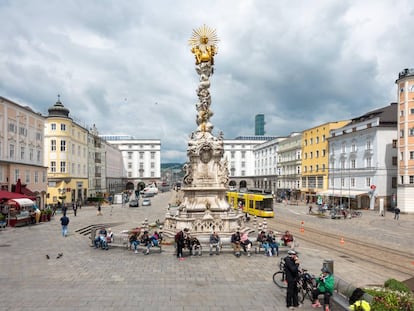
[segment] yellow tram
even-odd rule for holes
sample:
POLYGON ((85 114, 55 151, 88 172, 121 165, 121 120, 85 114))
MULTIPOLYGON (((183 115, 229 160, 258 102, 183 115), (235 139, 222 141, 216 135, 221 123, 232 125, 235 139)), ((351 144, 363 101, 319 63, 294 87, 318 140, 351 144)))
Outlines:
POLYGON ((250 192, 238 192, 228 191, 226 194, 228 202, 232 208, 237 209, 242 209, 244 213, 247 213, 254 216, 272 218, 274 217, 273 202, 273 197, 271 194, 267 194, 250 192))

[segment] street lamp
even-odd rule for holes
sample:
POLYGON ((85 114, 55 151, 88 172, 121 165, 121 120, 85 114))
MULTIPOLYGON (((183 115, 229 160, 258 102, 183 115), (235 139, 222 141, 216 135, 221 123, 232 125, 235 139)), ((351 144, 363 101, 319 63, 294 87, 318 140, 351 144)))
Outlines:
POLYGON ((267 186, 267 178, 264 178, 264 184, 262 190, 263 195, 267 186))

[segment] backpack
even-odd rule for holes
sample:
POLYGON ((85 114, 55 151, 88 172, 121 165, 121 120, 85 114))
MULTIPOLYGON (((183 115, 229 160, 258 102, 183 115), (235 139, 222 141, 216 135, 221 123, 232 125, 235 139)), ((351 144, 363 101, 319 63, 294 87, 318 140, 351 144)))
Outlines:
POLYGON ((180 241, 182 236, 182 232, 180 230, 175 236, 175 242, 179 242, 180 241))
MULTIPOLYGON (((361 288, 356 288, 352 293, 350 297, 349 298, 349 304, 352 305, 357 301, 362 299, 362 298, 365 293, 361 288)), ((359 306, 354 306, 357 307, 359 308, 359 306)), ((357 310, 359 309, 354 309, 357 310)))

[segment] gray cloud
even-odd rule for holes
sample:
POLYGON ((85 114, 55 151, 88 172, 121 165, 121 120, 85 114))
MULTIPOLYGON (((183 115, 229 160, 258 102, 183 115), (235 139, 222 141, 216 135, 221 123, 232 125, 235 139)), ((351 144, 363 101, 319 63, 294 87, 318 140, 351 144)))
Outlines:
POLYGON ((298 0, 288 1, 211 1, 201 4, 183 0, 146 2, 140 1, 0 1, 0 17, 2 21, 0 36, 0 95, 45 114, 61 93, 61 100, 78 122, 88 127, 95 124, 101 134, 127 134, 146 139, 162 139, 162 162, 185 162, 188 136, 195 128, 198 77, 194 69, 194 58, 187 43, 193 29, 205 24, 216 29, 220 39, 218 54, 215 59, 215 73, 211 79, 212 108, 214 115, 211 120, 216 132, 222 130, 227 139, 254 133, 254 116, 258 113, 265 113, 267 135, 281 136, 327 122, 351 118, 396 100, 396 88, 394 83, 400 70, 414 66, 410 52, 414 45, 411 34, 413 27, 414 4, 408 0, 363 1, 352 0, 337 2, 323 0, 313 1, 312 5, 298 0))

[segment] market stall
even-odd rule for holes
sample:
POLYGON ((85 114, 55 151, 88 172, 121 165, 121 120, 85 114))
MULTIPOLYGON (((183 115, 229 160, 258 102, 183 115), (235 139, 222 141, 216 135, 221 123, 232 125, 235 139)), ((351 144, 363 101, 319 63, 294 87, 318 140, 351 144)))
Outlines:
POLYGON ((31 200, 27 198, 14 198, 16 199, 11 199, 6 202, 5 207, 7 211, 8 215, 8 225, 12 227, 27 225, 35 222, 35 203, 31 200))

